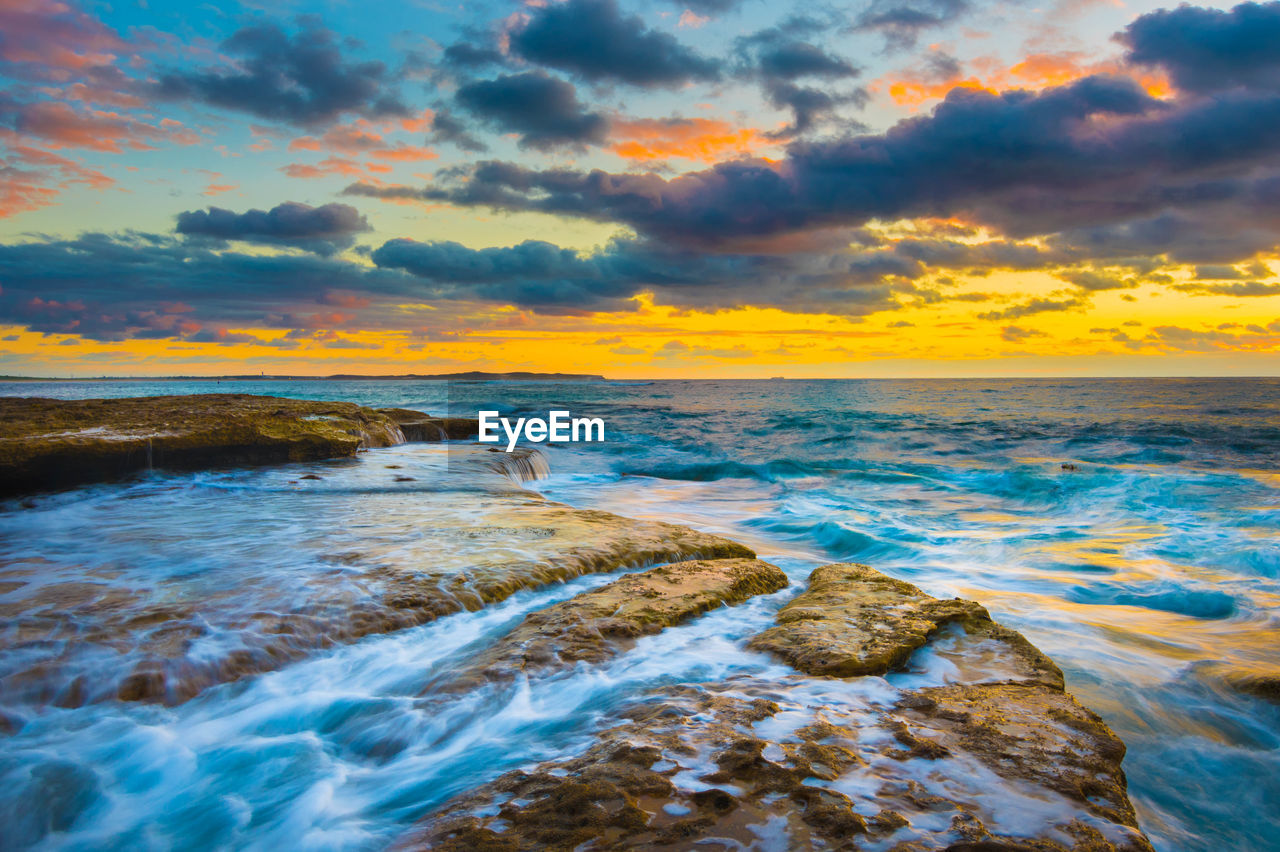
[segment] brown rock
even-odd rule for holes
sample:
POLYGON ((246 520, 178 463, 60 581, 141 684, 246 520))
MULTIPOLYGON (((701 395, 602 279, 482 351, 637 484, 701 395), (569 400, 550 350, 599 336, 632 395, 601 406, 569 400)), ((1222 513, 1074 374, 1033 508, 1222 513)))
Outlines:
POLYGON ((383 408, 375 410, 380 414, 386 416, 400 428, 406 441, 423 442, 431 442, 474 439, 478 433, 478 420, 474 418, 442 417, 433 417, 425 413, 407 409, 395 408, 383 408))
POLYGON ((599 662, 613 655, 640 636, 657 633, 720 606, 738 604, 754 596, 778 591, 788 584, 786 576, 777 566, 752 558, 723 558, 672 563, 637 574, 628 574, 609 584, 533 613, 450 682, 451 689, 468 688, 478 681, 507 679, 529 669, 572 664, 579 661, 599 662))
POLYGON ((32 398, 0 398, 0 497, 112 479, 153 467, 188 469, 315 460, 354 455, 360 448, 389 446, 405 440, 398 426, 386 416, 351 403, 309 401, 236 394, 214 394, 113 399, 59 400, 32 398))
POLYGON ((31 556, 0 567, 0 577, 10 585, 0 595, 0 615, 8 626, 0 636, 0 698, 35 704, 80 704, 114 698, 180 704, 212 685, 270 671, 329 646, 421 625, 440 617, 500 602, 514 593, 589 574, 691 559, 752 559, 753 551, 735 542, 677 525, 630 519, 604 512, 577 510, 516 488, 483 465, 456 465, 451 476, 472 490, 449 492, 449 500, 467 509, 426 526, 415 525, 406 539, 406 518, 389 517, 385 530, 370 530, 370 545, 363 552, 322 554, 314 574, 287 579, 246 567, 242 583, 175 604, 172 587, 88 579, 73 566, 54 566, 31 556), (197 642, 212 629, 235 638, 215 656, 197 652, 197 642), (385 549, 372 544, 385 539, 385 549))
POLYGON ((1065 694, 1057 668, 1019 634, 995 624, 981 607, 968 601, 935 601, 916 588, 859 566, 835 565, 815 570, 810 589, 781 612, 764 648, 822 672, 866 668, 885 673, 949 624, 947 653, 968 658, 958 669, 969 681, 898 691, 881 680, 821 680, 799 674, 773 680, 751 677, 661 689, 623 715, 631 720, 604 732, 582 756, 511 773, 461 796, 426 818, 400 848, 447 850, 479 849, 650 850, 681 848, 758 848, 764 838, 791 849, 968 850, 972 852, 1151 852, 1128 800, 1121 763, 1125 747, 1099 718, 1065 694), (818 656, 824 641, 834 649, 829 657, 818 656))
POLYGON ((969 634, 993 637, 1006 645, 1021 663, 1023 677, 1062 687, 1062 674, 1055 664, 1020 635, 995 623, 984 608, 973 601, 934 599, 912 584, 886 576, 862 564, 838 563, 820 567, 811 573, 808 589, 784 607, 777 616, 777 624, 751 640, 751 649, 772 653, 806 674, 837 677, 881 675, 900 667, 943 626, 953 623, 962 625, 969 634))

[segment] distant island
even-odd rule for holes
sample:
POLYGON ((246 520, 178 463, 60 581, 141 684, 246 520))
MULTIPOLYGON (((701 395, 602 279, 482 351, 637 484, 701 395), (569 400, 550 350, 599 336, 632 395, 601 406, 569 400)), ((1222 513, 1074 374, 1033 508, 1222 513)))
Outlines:
POLYGON ((607 381, 604 376, 592 374, 523 372, 488 372, 473 371, 445 374, 400 374, 376 375, 338 374, 326 376, 258 375, 185 376, 117 377, 108 376, 76 378, 65 378, 14 376, 0 376, 0 381, 240 381, 265 380, 282 381, 401 380, 469 381, 541 381, 574 382, 607 381))

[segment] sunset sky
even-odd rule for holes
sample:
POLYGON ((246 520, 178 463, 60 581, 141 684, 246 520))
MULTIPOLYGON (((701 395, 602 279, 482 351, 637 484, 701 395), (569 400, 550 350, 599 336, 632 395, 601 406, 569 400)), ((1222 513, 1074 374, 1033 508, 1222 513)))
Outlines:
POLYGON ((865 0, 836 4, 719 0, 491 0, 484 2, 85 3, 0 0, 0 374, 43 376, 386 373, 503 370, 579 371, 618 377, 1113 375, 1275 374, 1280 371, 1280 2, 1214 7, 1106 0, 865 0))

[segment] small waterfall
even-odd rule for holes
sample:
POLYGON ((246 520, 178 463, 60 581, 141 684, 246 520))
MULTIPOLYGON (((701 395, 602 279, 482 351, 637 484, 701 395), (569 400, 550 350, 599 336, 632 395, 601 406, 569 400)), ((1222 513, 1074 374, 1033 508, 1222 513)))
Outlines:
POLYGON ((493 452, 491 458, 487 460, 487 466, 505 476, 517 484, 533 481, 544 478, 550 474, 549 464, 544 453, 539 448, 519 447, 512 452, 493 452))

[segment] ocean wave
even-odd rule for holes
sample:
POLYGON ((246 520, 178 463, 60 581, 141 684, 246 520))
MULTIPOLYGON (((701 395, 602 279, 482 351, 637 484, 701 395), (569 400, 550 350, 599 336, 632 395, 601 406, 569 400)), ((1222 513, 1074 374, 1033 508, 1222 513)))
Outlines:
POLYGON ((684 464, 661 464, 621 469, 620 475, 644 476, 653 478, 679 481, 708 482, 726 479, 749 479, 765 482, 772 482, 815 475, 821 473, 820 469, 789 460, 778 460, 760 464, 750 464, 729 460, 715 462, 684 464))
POLYGON ((1077 586, 1067 595, 1068 599, 1078 603, 1129 606, 1137 607, 1206 619, 1225 619, 1237 614, 1237 602, 1233 595, 1216 589, 1202 588, 1170 582, 1157 585, 1138 587, 1123 585, 1077 586))

